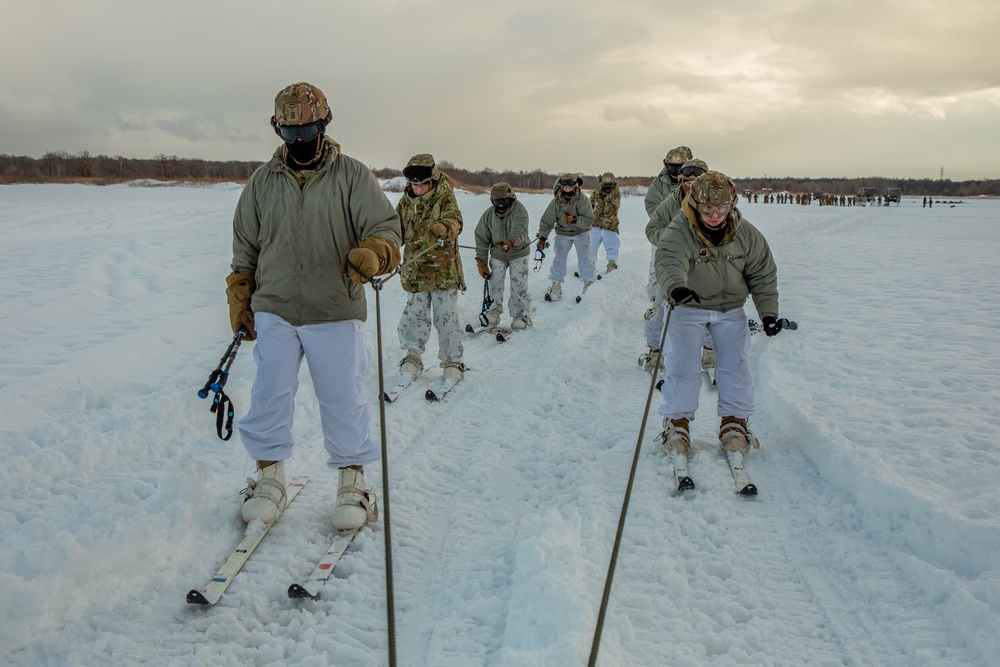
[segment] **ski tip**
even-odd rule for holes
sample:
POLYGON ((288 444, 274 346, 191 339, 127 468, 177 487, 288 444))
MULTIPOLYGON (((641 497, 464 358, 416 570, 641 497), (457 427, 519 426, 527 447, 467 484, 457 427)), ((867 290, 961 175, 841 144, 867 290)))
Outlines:
POLYGON ((695 489, 695 485, 693 481, 690 477, 686 476, 678 479, 678 491, 692 490, 695 489))
POLYGON ((474 327, 470 324, 466 324, 465 331, 469 333, 475 333, 474 327))
POLYGON ((576 300, 576 303, 580 303, 582 300, 582 296, 577 296, 575 300, 576 300))
POLYGON ((439 400, 438 396, 437 396, 433 390, 429 389, 425 392, 425 399, 429 401, 435 402, 439 400))
POLYGON ((289 586, 288 593, 288 598, 297 599, 309 598, 315 600, 320 599, 320 593, 318 592, 314 594, 309 592, 305 587, 298 583, 294 583, 289 586))
POLYGON ((601 275, 603 274, 598 274, 597 276, 597 280, 601 280, 603 276, 601 275))
POLYGON ((547 302, 551 302, 552 300, 551 295, 547 293, 546 293, 544 297, 544 300, 547 302))
POLYGON ((507 338, 502 333, 498 333, 497 332, 496 337, 497 342, 502 343, 507 342, 507 338))
POLYGON ((758 496, 758 488, 753 484, 751 483, 746 485, 741 489, 738 492, 739 495, 750 496, 758 496))
POLYGON ((217 596, 214 600, 210 600, 203 591, 193 589, 187 593, 186 600, 189 604, 205 605, 206 606, 215 604, 219 599, 217 596))

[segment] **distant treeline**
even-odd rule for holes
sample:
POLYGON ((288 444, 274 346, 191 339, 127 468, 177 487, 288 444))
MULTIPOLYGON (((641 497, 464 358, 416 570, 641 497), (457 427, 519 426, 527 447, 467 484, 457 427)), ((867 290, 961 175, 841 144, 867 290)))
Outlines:
MULTIPOLYGON (((92 155, 86 151, 74 154, 59 151, 46 153, 40 158, 0 154, 0 184, 28 183, 79 182, 106 184, 143 180, 189 182, 229 182, 244 183, 261 162, 257 161, 212 161, 159 155, 151 159, 135 159, 118 156, 92 155)), ((855 195, 861 187, 872 187, 880 195, 886 188, 900 188, 904 196, 922 196, 927 195, 953 197, 1000 196, 1000 179, 959 181, 926 179, 897 179, 882 177, 848 178, 798 178, 792 177, 770 178, 734 178, 740 190, 804 193, 855 195)), ((517 191, 549 191, 558 175, 540 170, 522 171, 484 169, 473 171, 459 168, 447 161, 438 164, 458 185, 482 192, 498 181, 506 181, 517 191)), ((654 175, 617 177, 620 186, 646 186, 654 175)), ((373 171, 380 178, 387 179, 403 175, 399 169, 380 168, 373 171)), ((583 175, 585 189, 597 187, 597 175, 583 175)))

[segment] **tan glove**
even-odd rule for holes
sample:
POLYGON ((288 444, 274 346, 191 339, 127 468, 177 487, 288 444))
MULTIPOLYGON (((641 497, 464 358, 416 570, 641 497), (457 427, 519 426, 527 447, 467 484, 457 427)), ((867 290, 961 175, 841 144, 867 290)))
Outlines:
POLYGON ((577 222, 577 217, 568 212, 564 212, 563 216, 565 221, 569 224, 573 224, 577 222))
POLYGON ((255 287, 255 281, 254 274, 248 272, 230 273, 226 280, 228 286, 226 291, 232 329, 234 334, 242 328, 246 329, 247 335, 244 337, 248 340, 254 340, 256 336, 254 325, 254 316, 251 306, 251 297, 255 287))
POLYGON ((504 252, 509 252, 515 248, 516 244, 516 239, 512 238, 507 238, 500 241, 495 244, 497 248, 504 252))
POLYGON ((480 258, 476 258, 476 262, 478 271, 481 277, 485 279, 491 278, 491 272, 486 261, 480 258))
POLYGON ((341 268, 341 273, 346 274, 352 280, 360 284, 368 283, 372 277, 388 273, 396 268, 400 262, 400 255, 399 248, 390 239, 380 236, 370 236, 361 241, 359 247, 350 250, 341 268))
POLYGON ((429 230, 436 238, 447 239, 449 235, 449 229, 443 222, 435 221, 429 224, 429 230))

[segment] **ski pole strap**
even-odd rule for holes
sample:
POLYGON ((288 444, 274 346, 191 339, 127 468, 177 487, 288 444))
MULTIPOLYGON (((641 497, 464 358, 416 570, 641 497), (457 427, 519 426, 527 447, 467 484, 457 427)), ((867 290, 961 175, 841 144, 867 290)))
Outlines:
POLYGON ((223 441, 227 441, 231 438, 233 429, 232 428, 235 412, 233 403, 220 387, 219 391, 215 395, 210 411, 216 414, 216 424, 218 437, 223 441), (225 435, 222 434, 225 429, 225 435))
POLYGON ((491 308, 493 304, 493 300, 491 294, 489 286, 489 279, 484 279, 484 289, 483 304, 481 312, 484 313, 491 308))

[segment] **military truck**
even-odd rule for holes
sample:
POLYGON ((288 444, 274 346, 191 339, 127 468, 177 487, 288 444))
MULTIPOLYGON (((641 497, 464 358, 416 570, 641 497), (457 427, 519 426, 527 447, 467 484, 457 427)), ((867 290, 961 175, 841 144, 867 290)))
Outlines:
POLYGON ((890 202, 894 202, 898 205, 901 201, 901 188, 887 188, 884 193, 884 200, 887 206, 890 202))

